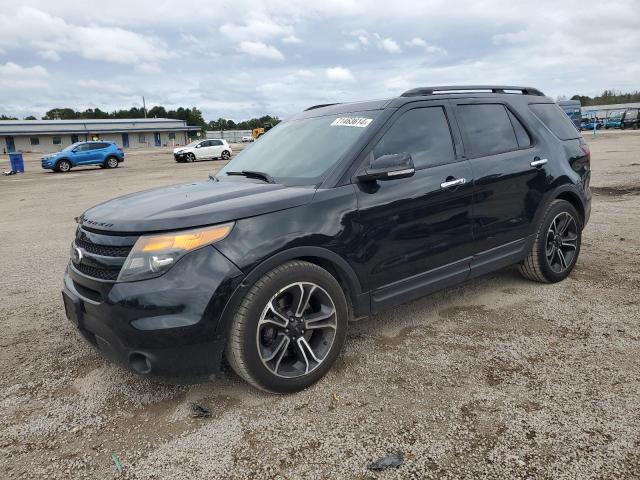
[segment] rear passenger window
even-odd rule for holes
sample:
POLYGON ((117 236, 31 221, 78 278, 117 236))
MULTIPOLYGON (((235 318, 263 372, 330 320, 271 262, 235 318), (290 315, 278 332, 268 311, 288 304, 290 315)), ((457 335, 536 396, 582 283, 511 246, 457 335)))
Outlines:
POLYGON ((574 124, 560 107, 554 103, 548 103, 546 104, 530 104, 529 107, 533 112, 549 129, 557 137, 562 140, 566 140, 579 138, 580 134, 574 124))
POLYGON ((502 104, 472 104, 470 105, 459 105, 457 111, 462 123, 461 127, 463 131, 467 153, 471 157, 479 157, 502 153, 519 149, 515 131, 506 109, 502 104))
POLYGON ((455 160, 454 149, 448 122, 442 107, 428 107, 410 110, 402 115, 381 138, 373 150, 374 158, 389 154, 410 153, 416 169, 449 163, 455 160))

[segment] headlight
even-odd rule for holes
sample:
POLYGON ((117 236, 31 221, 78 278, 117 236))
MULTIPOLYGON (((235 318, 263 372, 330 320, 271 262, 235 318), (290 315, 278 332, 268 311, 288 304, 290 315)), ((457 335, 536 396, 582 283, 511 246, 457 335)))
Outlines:
POLYGON ((171 268, 180 258, 189 252, 224 239, 231 231, 233 223, 155 235, 144 235, 139 238, 130 252, 118 276, 118 281, 130 281, 146 279, 161 275, 171 268))

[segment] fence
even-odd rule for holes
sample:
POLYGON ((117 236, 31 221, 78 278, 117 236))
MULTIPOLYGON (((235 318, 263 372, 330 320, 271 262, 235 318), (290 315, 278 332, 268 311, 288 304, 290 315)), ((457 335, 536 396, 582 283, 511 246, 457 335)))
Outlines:
POLYGON ((206 138, 211 139, 223 139, 230 143, 240 143, 243 136, 251 136, 251 130, 223 130, 219 131, 218 130, 214 131, 206 131, 206 138))

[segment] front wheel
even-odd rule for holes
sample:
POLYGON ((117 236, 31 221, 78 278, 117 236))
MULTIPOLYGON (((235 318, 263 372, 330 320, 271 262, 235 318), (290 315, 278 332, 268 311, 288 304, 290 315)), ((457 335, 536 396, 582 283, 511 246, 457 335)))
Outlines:
POLYGON ((320 379, 328 372, 341 350, 345 340, 349 312, 343 290, 331 274, 317 265, 303 261, 290 261, 267 273, 255 283, 247 293, 237 311, 231 325, 225 356, 236 373, 255 387, 274 393, 286 393, 298 391, 308 387, 320 379))
POLYGON ((70 171, 71 167, 71 163, 67 160, 62 160, 57 163, 56 168, 58 172, 65 173, 70 171))
POLYGON ((580 217, 573 205, 564 200, 554 200, 549 206, 539 227, 534 244, 528 256, 519 266, 520 273, 528 279, 545 283, 553 283, 561 281, 569 275, 575 266, 580 252, 582 225, 580 217))
POLYGON ((196 159, 195 155, 193 153, 189 153, 185 155, 185 160, 187 163, 191 163, 195 161, 196 159))

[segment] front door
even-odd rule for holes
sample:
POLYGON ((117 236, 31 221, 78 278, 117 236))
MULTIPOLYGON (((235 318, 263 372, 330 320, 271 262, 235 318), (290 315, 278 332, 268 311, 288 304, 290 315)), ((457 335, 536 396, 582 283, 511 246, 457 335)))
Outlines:
MULTIPOLYGON (((530 164, 546 158, 546 152, 541 151, 514 112, 506 104, 477 100, 456 101, 455 112, 461 131, 466 154, 469 159, 475 179, 474 191, 473 218, 476 254, 500 247, 519 249, 518 244, 534 231, 534 216, 546 190, 547 176, 544 164, 537 167, 530 164)), ((498 256, 503 255, 496 250, 498 256)))
POLYGON ((473 179, 469 163, 461 157, 454 145, 459 145, 458 132, 450 127, 451 112, 447 102, 433 101, 410 105, 394 115, 389 128, 379 134, 365 162, 386 154, 409 153, 414 163, 416 174, 407 178, 355 184, 358 203, 358 221, 362 238, 361 267, 372 292, 372 310, 421 296, 444 286, 454 284, 465 279, 468 274, 473 241, 470 217, 473 179))
POLYGON ((15 151, 15 144, 14 139, 12 136, 9 136, 5 137, 6 141, 6 149, 8 153, 14 153, 15 151))
POLYGON ((123 133, 122 136, 122 144, 123 148, 129 148, 129 134, 127 133, 123 133))
POLYGON ((161 145, 161 137, 160 133, 156 132, 154 134, 154 143, 156 147, 160 147, 161 145))

